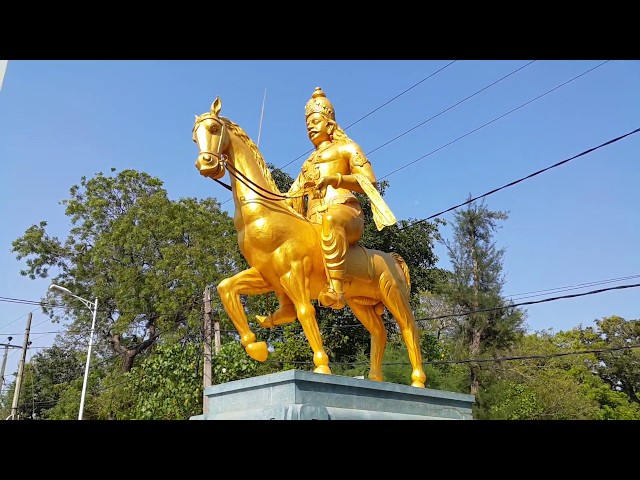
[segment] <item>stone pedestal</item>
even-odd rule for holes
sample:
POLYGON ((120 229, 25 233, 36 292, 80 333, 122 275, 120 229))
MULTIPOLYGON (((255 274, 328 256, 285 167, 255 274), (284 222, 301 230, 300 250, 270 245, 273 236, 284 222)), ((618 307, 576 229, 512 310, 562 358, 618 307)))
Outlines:
POLYGON ((410 386, 335 375, 327 375, 298 370, 291 370, 207 387, 205 391, 208 411, 204 414, 192 417, 191 420, 437 420, 472 420, 472 406, 475 400, 473 395, 429 389, 416 388, 410 386))

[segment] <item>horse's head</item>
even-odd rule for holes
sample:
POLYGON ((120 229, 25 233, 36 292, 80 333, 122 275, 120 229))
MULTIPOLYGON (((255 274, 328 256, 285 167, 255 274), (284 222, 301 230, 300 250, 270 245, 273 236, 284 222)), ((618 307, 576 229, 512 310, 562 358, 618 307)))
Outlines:
POLYGON ((196 117, 193 129, 193 141, 198 144, 200 152, 195 164, 201 175, 215 179, 221 178, 225 174, 224 162, 226 158, 225 152, 229 145, 229 136, 227 127, 223 119, 218 116, 221 109, 221 102, 218 96, 212 104, 210 111, 196 117))

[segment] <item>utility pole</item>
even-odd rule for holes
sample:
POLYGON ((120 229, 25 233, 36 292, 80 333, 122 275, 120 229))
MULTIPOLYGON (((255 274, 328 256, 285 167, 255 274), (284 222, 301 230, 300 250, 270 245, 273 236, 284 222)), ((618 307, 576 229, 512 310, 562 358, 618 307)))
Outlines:
POLYGON ((214 351, 216 355, 220 353, 221 346, 220 329, 219 316, 215 314, 213 326, 214 326, 214 351))
MULTIPOLYGON (((10 343, 8 344, 0 344, 4 346, 4 352, 2 366, 0 372, 0 400, 2 397, 2 392, 5 382, 5 378, 4 376, 7 359, 9 347, 14 347, 10 343)), ((8 338, 8 342, 11 342, 12 338, 10 335, 8 338)), ((4 408, 4 401, 2 401, 2 405, 4 408)))
MULTIPOLYGON (((4 376, 9 347, 13 346, 9 344, 0 344, 0 345, 4 345, 4 352, 2 366, 0 372, 0 390, 1 390, 5 382, 4 381, 4 376)), ((10 335, 8 338, 8 342, 11 342, 12 338, 10 335)))
POLYGON ((12 406, 10 419, 17 420, 17 414, 18 402, 21 386, 24 367, 26 356, 27 348, 29 344, 29 339, 30 329, 32 317, 31 311, 28 315, 27 325, 24 338, 22 356, 19 365, 18 372, 16 380, 12 406))
POLYGON ((204 355, 203 378, 203 414, 206 416, 208 412, 208 402, 204 390, 211 385, 212 373, 211 342, 211 306, 210 287, 208 284, 204 291, 204 355))

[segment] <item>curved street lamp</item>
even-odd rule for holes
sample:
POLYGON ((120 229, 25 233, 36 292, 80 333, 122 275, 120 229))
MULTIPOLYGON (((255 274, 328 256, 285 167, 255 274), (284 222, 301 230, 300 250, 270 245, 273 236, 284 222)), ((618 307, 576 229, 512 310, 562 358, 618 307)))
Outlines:
POLYGON ((55 284, 51 284, 48 289, 69 295, 79 300, 93 312, 92 322, 89 341, 87 356, 83 382, 78 419, 78 420, 82 420, 83 416, 84 405, 87 386, 91 352, 97 312, 98 300, 97 296, 94 302, 91 302, 74 294, 68 289, 55 284))

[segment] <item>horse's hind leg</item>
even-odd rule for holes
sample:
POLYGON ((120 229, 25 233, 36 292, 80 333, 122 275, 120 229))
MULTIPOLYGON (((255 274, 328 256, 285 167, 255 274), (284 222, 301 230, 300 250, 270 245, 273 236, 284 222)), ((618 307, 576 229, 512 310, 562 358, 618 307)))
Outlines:
POLYGON ((368 379, 375 381, 383 381, 382 366, 383 355, 386 347, 387 337, 387 333, 381 316, 376 313, 375 306, 357 304, 351 300, 348 300, 348 304, 354 314, 371 335, 370 368, 368 379))
POLYGON ((264 362, 268 356, 267 346, 265 342, 256 342, 256 336, 251 330, 248 323, 244 309, 240 301, 240 295, 244 293, 248 295, 266 293, 274 290, 271 286, 255 268, 249 268, 229 278, 223 280, 218 284, 217 289, 224 307, 232 321, 241 338, 241 342, 249 356, 257 361, 264 362))
POLYGON ((415 318, 411 310, 408 295, 404 294, 395 281, 383 275, 381 278, 381 291, 387 292, 387 296, 383 303, 395 319, 398 324, 407 349, 409 358, 412 365, 412 386, 421 388, 425 388, 426 375, 423 370, 420 347, 419 336, 419 332, 415 318), (383 282, 389 282, 386 286, 383 282))

